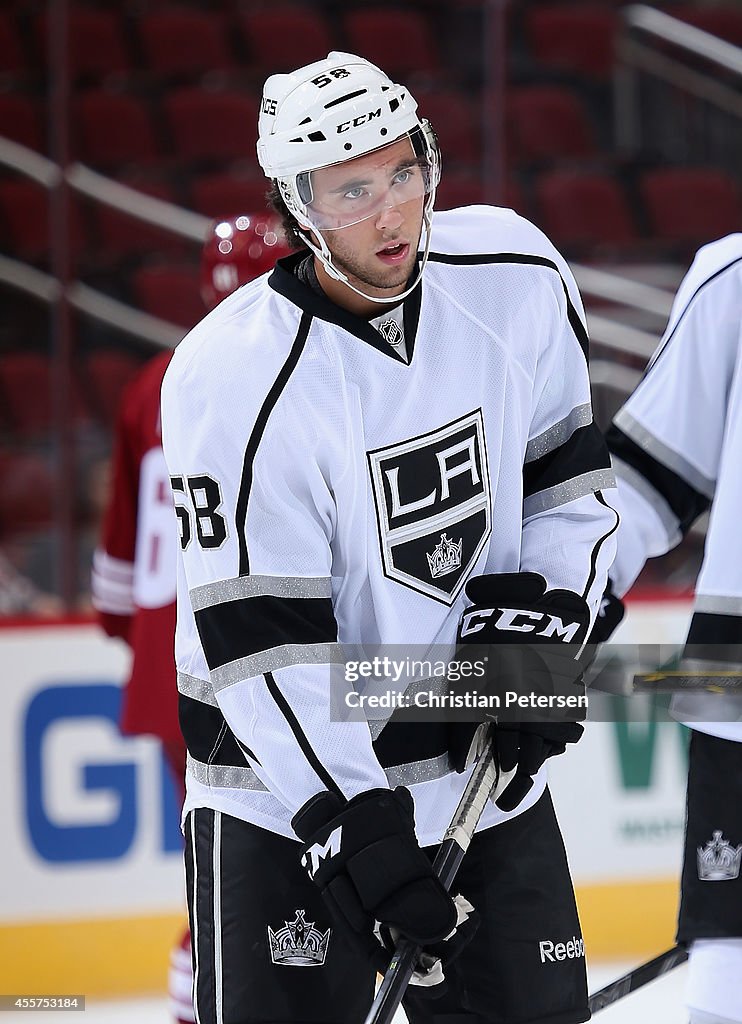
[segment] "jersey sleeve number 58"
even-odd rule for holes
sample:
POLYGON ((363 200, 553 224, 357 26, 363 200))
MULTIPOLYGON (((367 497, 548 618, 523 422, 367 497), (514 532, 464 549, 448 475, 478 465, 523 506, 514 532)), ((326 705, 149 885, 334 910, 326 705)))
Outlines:
POLYGON ((216 549, 221 547, 227 536, 226 518, 218 511, 222 503, 221 488, 219 482, 209 475, 193 475, 188 477, 172 476, 170 480, 174 496, 175 510, 180 524, 180 543, 183 550, 187 548, 193 537, 193 522, 199 546, 204 549, 216 549))

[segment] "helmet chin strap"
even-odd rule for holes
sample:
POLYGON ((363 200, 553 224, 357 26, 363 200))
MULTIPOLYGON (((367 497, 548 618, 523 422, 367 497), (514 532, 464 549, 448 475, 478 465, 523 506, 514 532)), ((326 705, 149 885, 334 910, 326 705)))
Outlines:
POLYGON ((300 231, 299 235, 308 247, 319 259, 329 276, 343 284, 358 295, 373 303, 387 305, 399 303, 412 293, 420 281, 428 259, 431 242, 432 213, 435 196, 435 188, 428 195, 425 206, 423 218, 425 226, 425 242, 422 259, 420 263, 419 270, 412 284, 402 292, 389 298, 374 296, 368 294, 349 282, 349 278, 332 263, 332 255, 321 232, 317 231, 320 241, 319 246, 312 242, 305 232, 300 231))

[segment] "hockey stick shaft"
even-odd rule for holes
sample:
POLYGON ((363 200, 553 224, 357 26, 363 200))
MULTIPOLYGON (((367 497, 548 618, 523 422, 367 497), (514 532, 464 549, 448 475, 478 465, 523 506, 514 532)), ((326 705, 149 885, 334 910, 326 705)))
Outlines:
MULTIPOLYGON (((450 889, 490 795, 499 783, 506 783, 513 773, 500 779, 491 741, 487 742, 485 750, 476 765, 433 862, 433 868, 446 889, 450 889)), ((391 960, 364 1024, 390 1024, 400 1004, 416 966, 421 949, 413 943, 403 939, 399 943, 391 960)))
POLYGON ((687 961, 689 952, 684 947, 675 946, 649 961, 637 967, 590 996, 588 1002, 590 1011, 594 1013, 612 1004, 687 961))

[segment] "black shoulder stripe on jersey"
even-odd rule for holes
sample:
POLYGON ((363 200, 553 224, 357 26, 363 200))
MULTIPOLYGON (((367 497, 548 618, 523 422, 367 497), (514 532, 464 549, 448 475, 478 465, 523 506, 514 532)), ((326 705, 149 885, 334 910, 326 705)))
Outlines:
POLYGON ((304 645, 335 642, 337 638, 337 627, 331 598, 288 598, 271 595, 263 595, 226 602, 201 609, 195 613, 195 620, 209 669, 213 671, 233 661, 284 645, 304 645))
POLYGON ((589 361, 589 341, 586 329, 571 299, 568 289, 557 264, 547 258, 534 255, 511 253, 485 254, 447 254, 431 252, 429 256, 429 261, 453 265, 518 264, 541 266, 554 270, 559 276, 566 299, 568 320, 584 354, 586 361, 589 361))
POLYGON ((299 722, 278 686, 271 672, 266 674, 265 678, 268 689, 275 702, 291 730, 303 754, 315 773, 329 791, 334 792, 345 802, 345 797, 336 782, 318 758, 299 722))
POLYGON ((615 521, 612 527, 596 542, 591 553, 590 570, 584 591, 582 595, 586 600, 595 579, 597 570, 597 563, 601 548, 608 538, 613 535, 618 528, 620 520, 619 516, 615 509, 606 501, 601 491, 596 491, 594 494, 596 499, 607 508, 614 512, 615 517, 615 521))
POLYGON ((245 767, 247 763, 246 756, 259 764, 255 755, 234 736, 219 708, 205 704, 179 693, 178 702, 178 710, 180 726, 188 751, 193 758, 203 763, 227 766, 245 767))
POLYGON ((597 426, 594 422, 575 430, 565 442, 544 455, 523 465, 523 476, 524 498, 536 493, 566 482, 585 473, 591 472, 597 469, 611 469, 610 456, 604 438, 597 426))
MULTIPOLYGON (((735 615, 694 611, 692 618, 686 643, 686 648, 691 645, 731 645, 735 649, 733 657, 722 657, 718 651, 714 652, 712 660, 729 661, 742 661, 740 654, 742 650, 742 617, 735 615)), ((699 652, 685 650, 686 656, 701 657, 699 652)))
POLYGON ((681 533, 685 535, 693 523, 710 506, 710 499, 701 493, 674 471, 664 465, 637 444, 614 424, 609 429, 606 434, 606 439, 610 452, 638 472, 665 500, 678 520, 681 533))
POLYGON ((269 418, 281 394, 295 369, 306 343, 312 319, 311 314, 303 313, 298 331, 290 352, 281 370, 262 405, 249 439, 243 461, 243 468, 235 514, 236 533, 239 541, 239 575, 249 575, 249 556, 246 537, 246 522, 248 505, 253 476, 253 469, 255 457, 269 418))
POLYGON ((679 315, 672 330, 667 336, 662 345, 655 353, 645 369, 642 380, 652 371, 661 357, 667 350, 670 343, 684 319, 692 307, 699 294, 712 282, 742 261, 742 257, 737 257, 728 264, 721 268, 702 282, 688 300, 682 311, 679 315))
MULTIPOLYGON (((278 261, 269 279, 269 284, 272 289, 315 318, 334 324, 368 344, 386 357, 404 366, 406 362, 366 319, 339 306, 322 293, 317 293, 294 273, 297 264, 306 257, 306 253, 298 253, 278 261)), ((421 288, 419 284, 405 301, 404 310, 404 324, 410 364, 412 362, 421 298, 421 288)), ((408 285, 412 283, 416 274, 415 270, 408 281, 408 285)))

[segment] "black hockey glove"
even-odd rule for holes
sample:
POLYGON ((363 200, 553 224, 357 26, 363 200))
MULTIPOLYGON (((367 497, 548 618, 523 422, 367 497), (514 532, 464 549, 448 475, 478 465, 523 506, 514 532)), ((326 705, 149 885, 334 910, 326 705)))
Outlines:
POLYGON ((433 872, 430 860, 419 846, 414 832, 414 803, 410 792, 402 786, 393 790, 377 789, 362 793, 345 804, 335 793, 323 792, 310 799, 292 819, 292 827, 304 844, 300 860, 319 889, 338 927, 364 956, 368 956, 380 972, 384 973, 400 933, 425 948, 413 982, 429 989, 429 995, 442 993, 443 966, 453 958, 473 936, 478 920, 470 904, 460 897, 451 898, 433 872))
POLYGON ((615 595, 612 588, 612 583, 609 577, 599 608, 597 615, 588 639, 589 645, 596 645, 607 641, 621 622, 625 614, 625 606, 622 600, 615 595))
MULTIPOLYGON (((547 591, 545 578, 535 572, 475 576, 466 583, 466 596, 475 603, 464 613, 458 631, 456 661, 480 662, 486 658, 486 693, 503 696, 507 690, 525 696, 585 696, 582 667, 577 657, 586 635, 590 617, 587 604, 579 595, 565 590, 547 591)), ((516 768, 516 774, 495 802, 505 812, 514 809, 533 786, 533 778, 548 757, 565 752, 566 745, 578 741, 584 729, 575 719, 585 719, 585 709, 563 710, 537 707, 529 711, 528 720, 515 721, 513 710, 503 714, 494 706, 483 712, 478 721, 454 721, 449 726, 449 760, 456 771, 463 772, 470 764, 477 744, 476 731, 482 720, 496 721, 493 735, 499 767, 504 773, 516 768)))

